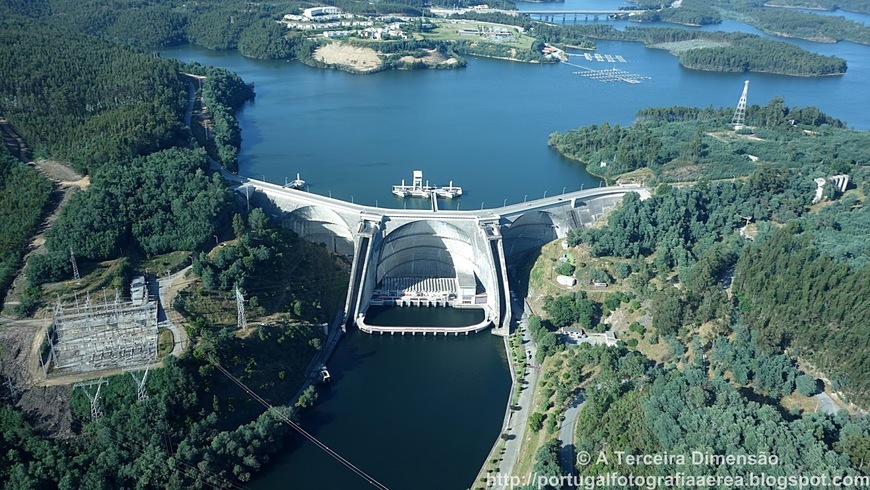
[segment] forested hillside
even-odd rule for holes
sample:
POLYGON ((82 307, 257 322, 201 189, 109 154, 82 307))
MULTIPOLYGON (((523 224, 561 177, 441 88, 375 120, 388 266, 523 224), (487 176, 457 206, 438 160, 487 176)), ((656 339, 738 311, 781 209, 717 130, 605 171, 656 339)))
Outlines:
MULTIPOLYGON (((801 158, 783 160, 781 165, 760 164, 740 180, 657 187, 649 200, 631 194, 608 216, 606 224, 571 233, 565 250, 555 247, 569 262, 539 259, 531 275, 572 274, 579 280, 573 292, 559 286, 559 297, 542 297, 543 319, 531 318, 528 326, 538 346, 539 379, 530 431, 553 433, 571 400, 582 399, 575 448, 592 454, 592 463, 574 465, 580 476, 596 477, 612 471, 642 475, 683 472, 686 476, 702 474, 739 479, 762 471, 774 478, 819 473, 849 477, 870 472, 870 422, 854 405, 832 416, 821 413, 815 396, 823 390, 831 396, 867 407, 870 364, 870 302, 867 289, 870 282, 870 219, 864 203, 867 189, 866 143, 856 142, 848 151, 842 139, 844 123, 813 108, 789 109, 776 100, 766 107, 754 107, 755 132, 789 151, 797 152, 796 133, 812 136, 798 148, 815 156, 789 168, 801 158), (713 454, 776 455, 778 462, 746 466, 674 459, 655 465, 619 464, 615 453, 687 455, 695 451, 713 454), (619 340, 616 348, 576 346, 555 331, 562 326, 582 327, 586 332, 612 331, 619 340), (843 194, 833 193, 830 201, 811 205, 815 187, 812 176, 848 172, 854 184, 843 194), (599 275, 607 290, 590 285, 590 272, 599 275), (855 150, 857 161, 836 160, 855 150), (831 167, 818 166, 824 154, 831 167)), ((729 110, 674 107, 639 110, 639 127, 624 148, 650 148, 653 134, 680 135, 686 151, 715 151, 705 145, 722 137, 719 132, 680 133, 679 125, 731 119, 729 110)), ((630 136, 609 127, 587 142, 591 152, 613 147, 630 136)), ((535 470, 559 476, 545 445, 537 452, 535 470)), ((547 287, 538 279, 533 288, 547 287)))
MULTIPOLYGON (((763 0, 713 0, 710 4, 726 16, 751 24, 769 34, 788 37, 793 37, 823 42, 849 41, 862 44, 870 44, 870 27, 860 23, 835 16, 827 16, 787 9, 766 7, 767 3, 763 0)), ((823 2, 825 8, 834 8, 840 6, 848 10, 868 12, 870 8, 866 0, 848 0, 844 2, 823 2)), ((784 3, 770 2, 776 6, 784 3)))
MULTIPOLYGON (((69 15, 65 20, 98 30, 106 38, 127 36, 132 45, 179 39, 186 21, 160 8, 145 8, 144 2, 115 2, 131 9, 130 16, 103 16, 103 2, 5 2, 0 7, 0 68, 0 111, 38 156, 68 162, 89 174, 89 186, 69 199, 45 236, 48 252, 29 259, 19 313, 27 316, 37 308, 43 283, 71 279, 70 250, 77 258, 83 280, 50 285, 82 296, 94 282, 91 270, 112 269, 118 275, 148 272, 149 260, 168 252, 209 250, 217 235, 227 235, 232 221, 243 246, 220 249, 243 257, 220 256, 248 281, 232 275, 237 284, 251 289, 249 315, 263 313, 256 300, 276 314, 269 322, 236 333, 198 313, 204 306, 222 308, 223 299, 210 303, 199 296, 187 330, 192 344, 181 358, 166 357, 163 368, 148 373, 148 399, 138 401, 130 375, 109 376, 101 394, 103 417, 92 421, 89 401, 81 390, 51 388, 62 412, 68 401, 72 411, 72 428, 45 424, 43 414, 21 409, 22 392, 35 390, 25 382, 0 394, 0 480, 5 488, 185 488, 226 487, 250 480, 286 442, 290 428, 283 419, 297 412, 287 407, 267 411, 212 366, 217 362, 278 407, 291 401, 305 379, 305 368, 323 344, 322 328, 312 323, 330 320, 347 279, 329 251, 267 226, 264 213, 256 211, 252 220, 232 219, 239 203, 220 175, 211 172, 205 149, 197 147, 183 121, 192 79, 179 71, 206 75, 202 94, 213 128, 211 144, 222 164, 233 168, 241 135, 231 111, 254 94, 252 87, 225 70, 181 63, 51 24, 9 16, 7 8, 39 16, 64 16, 57 6, 91 11, 93 23, 69 15), (296 271, 291 275, 276 274, 278 265, 296 271), (265 279, 282 278, 281 289, 265 279)), ((41 215, 52 186, 30 166, 16 161, 0 148, 0 252, 0 293, 19 270, 21 255, 41 215)), ((296 407, 311 405, 317 394, 308 389, 296 407)), ((3 375, 25 367, 4 363, 3 375)), ((206 290, 205 296, 221 297, 224 291, 206 290)))
POLYGON ((0 110, 29 145, 35 157, 52 157, 67 161, 78 170, 90 172, 108 163, 129 159, 185 142, 187 135, 182 120, 186 99, 185 88, 177 76, 178 63, 70 31, 10 17, 0 21, 0 110))
POLYGON ((797 46, 779 41, 753 37, 743 37, 726 46, 687 50, 679 54, 680 63, 686 68, 709 71, 770 73, 779 74, 795 74, 807 76, 820 76, 846 73, 846 61, 838 57, 812 54, 797 46))
POLYGON ((217 173, 211 177, 205 172, 208 167, 204 150, 169 149, 116 165, 106 166, 93 174, 89 189, 72 197, 47 235, 46 245, 50 253, 32 258, 27 271, 28 277, 35 284, 69 278, 71 271, 68 255, 70 249, 83 260, 101 260, 123 256, 136 252, 151 256, 177 250, 196 250, 210 241, 217 230, 228 223, 235 201, 217 173))
POLYGON ((606 123, 581 127, 577 129, 550 135, 549 145, 564 155, 586 164, 591 172, 610 178, 642 168, 651 169, 660 181, 730 178, 747 175, 763 164, 774 164, 801 170, 814 176, 847 172, 854 167, 870 160, 870 133, 845 129, 842 122, 823 113, 814 107, 788 108, 782 98, 774 98, 765 106, 754 105, 747 108, 746 124, 751 127, 735 132, 729 124, 733 113, 730 109, 704 109, 676 107, 641 109, 634 125, 625 127, 606 123))
POLYGON ((815 183, 802 171, 766 167, 753 172, 746 180, 678 188, 660 187, 652 198, 643 201, 630 194, 608 218, 608 226, 576 232, 569 239, 569 245, 583 244, 595 257, 620 257, 632 260, 626 274, 636 292, 651 299, 652 324, 659 335, 680 335, 686 325, 701 325, 711 321, 731 321, 733 304, 718 282, 735 266, 733 289, 738 313, 753 332, 762 351, 778 353, 785 350, 819 367, 834 383, 833 389, 841 390, 861 405, 867 404, 870 338, 867 334, 870 307, 865 290, 870 281, 870 248, 866 239, 870 225, 861 190, 867 177, 867 167, 857 167, 849 173, 858 181, 859 191, 851 191, 834 203, 809 212, 815 183), (676 271, 681 287, 657 286, 650 279, 671 273, 676 271), (754 241, 739 237, 737 230, 746 226, 745 216, 754 223, 754 241))
POLYGON ((4 146, 0 146, 0 231, 0 293, 0 299, 5 298, 8 287, 20 268, 22 255, 27 244, 32 236, 49 199, 51 191, 51 183, 32 167, 27 166, 11 156, 4 146))
POLYGON ((36 18, 43 22, 52 23, 106 39, 136 46, 149 47, 169 46, 190 43, 198 44, 211 49, 238 49, 245 56, 267 59, 305 57, 313 44, 300 36, 285 36, 288 30, 272 21, 291 10, 310 5, 291 1, 278 4, 258 4, 237 0, 180 3, 168 0, 121 0, 108 3, 97 0, 36 0, 29 2, 18 0, 6 0, 7 7, 15 12, 36 18))
MULTIPOLYGON (((866 404, 870 398, 870 336, 867 329, 870 316, 870 266, 865 265, 856 270, 830 257, 825 248, 817 248, 813 242, 813 233, 805 230, 799 222, 776 231, 768 240, 751 247, 737 262, 734 286, 741 310, 750 326, 760 334, 760 339, 765 346, 776 349, 790 348, 797 354, 805 356, 835 379, 835 389, 842 389, 851 394, 857 403, 866 404)), ((869 230, 865 227, 863 236, 865 241, 869 230)), ((865 252, 861 257, 866 264, 868 258, 865 252)))
POLYGON ((737 32, 705 31, 674 28, 657 28, 627 27, 621 31, 608 24, 578 25, 566 26, 565 31, 570 32, 575 39, 584 36, 591 38, 643 42, 647 47, 664 48, 678 54, 683 65, 689 68, 711 71, 745 71, 762 72, 796 76, 820 76, 846 73, 847 67, 846 60, 833 56, 826 56, 810 52, 786 42, 766 39, 756 35, 737 32), (693 47, 684 50, 680 44, 689 41, 705 41, 712 44, 703 48, 693 47))
MULTIPOLYGON (((809 415, 798 417, 778 411, 774 406, 749 400, 718 373, 707 373, 698 351, 693 359, 679 355, 684 367, 657 368, 637 353, 599 348, 580 350, 576 357, 570 359, 572 375, 580 379, 584 363, 601 368, 596 384, 585 392, 588 398, 580 415, 577 450, 599 455, 602 451, 607 457, 606 461, 593 458, 591 464, 577 468, 581 475, 603 475, 613 471, 633 475, 676 474, 745 478, 748 486, 749 473, 764 473, 774 478, 813 474, 858 475, 866 454, 866 420, 843 417, 830 418, 823 415, 809 415), (759 464, 737 465, 689 459, 694 451, 715 455, 752 455, 778 458, 774 465, 762 460, 759 464), (638 455, 685 455, 683 462, 676 457, 654 465, 618 463, 615 451, 638 455)), ((705 349, 696 337, 695 347, 705 349)))
POLYGON ((656 2, 645 0, 637 1, 638 8, 647 8, 651 9, 635 19, 645 22, 651 22, 660 21, 695 26, 715 24, 720 23, 722 19, 721 14, 704 0, 683 0, 678 8, 661 8, 662 2, 656 2))
POLYGON ((841 9, 855 12, 870 13, 870 1, 866 0, 772 0, 766 3, 771 6, 796 7, 814 9, 830 10, 841 9))

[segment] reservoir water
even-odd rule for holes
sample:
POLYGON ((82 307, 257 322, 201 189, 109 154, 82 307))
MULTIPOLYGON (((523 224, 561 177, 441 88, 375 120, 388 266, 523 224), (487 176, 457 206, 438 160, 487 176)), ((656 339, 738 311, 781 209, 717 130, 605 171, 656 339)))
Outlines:
MULTIPOLYGON (((442 205, 472 209, 499 206, 599 183, 577 164, 562 158, 546 146, 549 133, 589 124, 631 124, 638 109, 649 106, 735 106, 746 79, 750 80, 749 104, 766 104, 773 96, 783 96, 790 106, 814 105, 858 130, 870 130, 870 47, 848 43, 826 44, 789 40, 811 51, 844 57, 850 66, 844 77, 802 78, 760 74, 710 73, 682 69, 675 56, 634 43, 598 41, 597 53, 623 56, 618 68, 651 78, 638 84, 602 83, 572 74, 579 69, 565 64, 535 65, 471 57, 465 69, 400 72, 357 75, 308 67, 296 62, 246 60, 236 52, 216 52, 190 46, 163 51, 166 56, 229 68, 256 85, 257 98, 237 113, 244 136, 240 156, 240 174, 277 183, 300 172, 312 192, 383 207, 402 207, 405 203, 391 196, 390 188, 419 168, 433 184, 445 185, 450 179, 465 189, 463 198, 442 205)), ((304 416, 304 427, 390 488, 456 489, 469 486, 499 431, 510 384, 501 339, 485 333, 458 337, 369 336, 352 330, 342 341, 329 365, 334 383, 322 392, 315 408, 304 416)), ((368 488, 367 484, 309 443, 297 439, 251 487, 260 488, 368 488)), ((520 4, 520 8, 612 8, 627 4, 617 0, 570 0, 562 4, 520 4)), ((705 28, 759 33, 750 26, 728 21, 705 28)), ((612 68, 613 64, 585 60, 579 64, 595 69, 612 68)), ((852 20, 867 19, 859 14, 849 14, 852 20)))

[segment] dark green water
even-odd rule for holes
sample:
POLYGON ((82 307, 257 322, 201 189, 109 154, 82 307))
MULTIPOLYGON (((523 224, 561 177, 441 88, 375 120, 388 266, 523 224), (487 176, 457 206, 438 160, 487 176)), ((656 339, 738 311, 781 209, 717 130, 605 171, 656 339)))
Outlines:
POLYGON ((484 312, 480 309, 461 309, 446 307, 406 307, 384 306, 370 306, 367 311, 365 320, 368 325, 393 326, 430 326, 459 327, 473 325, 484 320, 484 312))
MULTIPOLYGON (((487 333, 455 337, 368 335, 354 330, 342 341, 328 366, 334 382, 321 390, 316 408, 305 415, 303 425, 320 440, 391 489, 456 489, 469 487, 499 433, 510 383, 502 339, 487 333)), ((291 449, 285 452, 265 475, 250 486, 259 489, 370 489, 370 485, 310 443, 297 437, 291 449)))

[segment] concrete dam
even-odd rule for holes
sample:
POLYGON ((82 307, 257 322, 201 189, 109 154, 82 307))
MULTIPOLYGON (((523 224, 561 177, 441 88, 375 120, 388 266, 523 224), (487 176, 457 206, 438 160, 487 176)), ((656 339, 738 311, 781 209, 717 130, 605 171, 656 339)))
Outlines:
POLYGON ((648 195, 648 189, 635 185, 602 187, 572 192, 497 208, 464 211, 454 210, 418 210, 383 208, 361 205, 251 179, 244 179, 236 189, 254 204, 260 206, 306 240, 322 244, 335 253, 351 259, 351 272, 344 314, 344 324, 354 323, 366 333, 451 334, 468 333, 483 330, 492 323, 496 334, 508 334, 512 312, 507 265, 514 259, 549 242, 566 236, 569 230, 589 225, 618 203, 629 191, 648 195), (482 322, 465 327, 404 327, 367 325, 364 320, 366 311, 370 305, 428 306, 452 306, 458 308, 481 308, 485 314, 482 322))

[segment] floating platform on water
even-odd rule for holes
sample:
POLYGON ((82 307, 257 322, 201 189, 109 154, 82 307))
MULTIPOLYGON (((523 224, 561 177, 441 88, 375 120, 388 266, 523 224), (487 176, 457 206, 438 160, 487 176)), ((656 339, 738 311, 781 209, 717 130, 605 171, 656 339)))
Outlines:
POLYGON ((404 178, 401 184, 392 186, 392 193, 398 197, 404 198, 407 197, 432 198, 433 196, 444 198, 455 198, 462 195, 462 188, 458 186, 454 186, 452 181, 446 186, 439 186, 429 185, 428 180, 424 183, 423 178, 423 174, 421 170, 414 170, 412 185, 406 185, 404 178))
POLYGON ((585 71, 577 71, 572 73, 578 75, 605 83, 614 82, 624 82, 634 84, 639 84, 643 80, 650 80, 651 77, 635 74, 622 70, 611 68, 613 69, 601 70, 586 69, 585 71))

